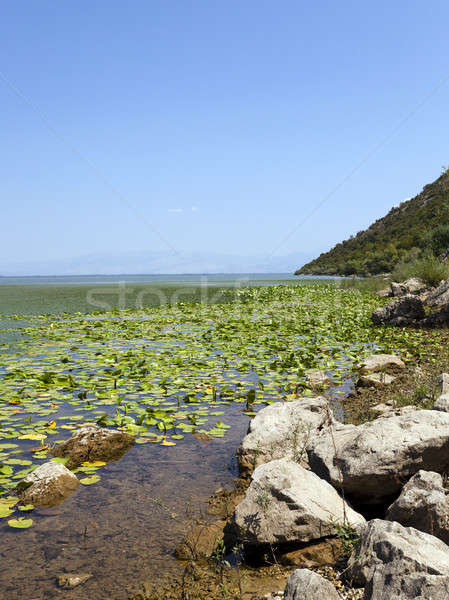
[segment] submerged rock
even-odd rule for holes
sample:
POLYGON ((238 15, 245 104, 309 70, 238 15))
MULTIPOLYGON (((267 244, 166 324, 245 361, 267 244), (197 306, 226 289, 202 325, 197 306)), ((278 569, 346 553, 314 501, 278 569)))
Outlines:
POLYGON ((59 586, 65 589, 72 589, 84 583, 94 575, 87 573, 66 573, 58 576, 57 580, 59 586))
POLYGON ((387 305, 377 309, 373 312, 371 317, 372 321, 375 325, 389 325, 402 326, 416 324, 425 317, 425 312, 421 299, 412 295, 406 295, 393 301, 387 305))
POLYGON ((226 520, 221 520, 207 524, 199 524, 191 529, 180 544, 175 550, 175 554, 178 559, 187 560, 195 560, 201 557, 210 557, 220 541, 222 540, 224 535, 223 531, 226 524, 226 520))
POLYGON ((397 355, 381 354, 376 354, 365 358, 362 362, 357 365, 357 369, 359 369, 362 375, 383 372, 396 372, 405 369, 405 364, 397 355))
POLYGON ((355 511, 345 502, 331 485, 314 474, 288 459, 279 459, 260 466, 253 473, 251 483, 244 498, 236 508, 233 519, 233 524, 244 543, 253 546, 317 540, 327 536, 335 535, 336 531, 335 524, 342 524, 346 520, 356 528, 365 524, 365 518, 355 511))
POLYGON ((419 470, 404 486, 399 497, 387 510, 386 519, 390 521, 395 521, 407 527, 411 527, 438 537, 447 544, 449 543, 449 507, 446 492, 441 475, 435 472, 419 470))
POLYGON ((358 585, 366 586, 364 600, 389 600, 395 598, 402 599, 413 598, 442 600, 449 597, 449 547, 440 540, 433 536, 410 527, 406 528, 396 522, 373 519, 362 532, 359 541, 348 562, 348 577, 358 585))
POLYGON ((330 378, 325 371, 321 370, 312 370, 306 374, 306 384, 312 388, 320 390, 324 389, 329 386, 332 382, 330 378))
POLYGON ((22 503, 45 507, 52 507, 56 506, 65 500, 79 485, 79 481, 75 475, 62 464, 54 462, 48 462, 41 465, 25 477, 18 485, 17 489, 22 503))
POLYGON ((310 544, 304 547, 284 553, 279 558, 280 563, 287 566, 295 566, 303 568, 313 568, 325 566, 334 566, 341 557, 343 552, 340 540, 336 538, 326 538, 325 540, 310 544))
POLYGON ((393 495, 399 492, 404 482, 421 469, 444 473, 449 467, 449 414, 432 410, 414 410, 398 416, 385 416, 358 426, 337 424, 333 427, 332 436, 329 428, 316 435, 309 444, 308 453, 310 467, 313 471, 339 489, 342 478, 345 495, 362 504, 375 504, 385 502, 393 495))
POLYGON ((311 436, 324 427, 332 416, 327 399, 322 397, 304 398, 291 402, 283 403, 279 402, 262 409, 250 422, 249 431, 243 440, 238 450, 238 460, 241 473, 251 472, 258 466, 278 458, 285 457, 292 458, 307 466, 307 459, 306 446, 311 436))
POLYGON ((296 569, 289 577, 284 593, 284 600, 340 600, 340 596, 332 583, 317 573, 306 569, 296 569))
POLYGON ((112 429, 108 429, 97 426, 84 426, 72 434, 71 438, 55 446, 53 453, 55 457, 68 457, 67 468, 75 468, 80 466, 82 462, 88 461, 101 460, 110 461, 120 459, 133 445, 136 439, 132 435, 112 429))

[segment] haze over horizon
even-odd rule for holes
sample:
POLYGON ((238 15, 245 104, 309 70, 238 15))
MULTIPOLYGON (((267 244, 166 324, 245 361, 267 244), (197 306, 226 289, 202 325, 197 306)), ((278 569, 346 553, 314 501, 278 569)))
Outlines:
POLYGON ((10 3, 4 6, 0 26, 4 60, 0 68, 0 116, 3 138, 0 154, 3 229, 0 244, 0 275, 107 272, 121 268, 128 272, 171 272, 179 265, 188 272, 289 271, 359 231, 435 179, 449 159, 447 149, 449 85, 447 21, 447 5, 443 0, 379 2, 374 7, 350 1, 306 3, 286 2, 174 3, 136 1, 130 10, 115 2, 95 1, 85 6, 44 1, 26 6, 10 3))

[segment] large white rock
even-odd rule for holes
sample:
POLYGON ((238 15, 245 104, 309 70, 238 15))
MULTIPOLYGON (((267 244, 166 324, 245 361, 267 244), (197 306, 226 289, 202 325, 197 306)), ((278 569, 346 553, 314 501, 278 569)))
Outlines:
POLYGON ((56 445, 53 451, 54 456, 59 457, 68 457, 67 468, 77 468, 81 463, 86 461, 103 460, 107 461, 116 460, 120 458, 131 448, 135 441, 135 437, 127 433, 111 429, 104 428, 97 426, 84 426, 74 432, 70 438, 64 442, 56 445))
POLYGON ((405 364, 397 355, 377 354, 368 357, 356 366, 360 370, 361 374, 365 374, 379 372, 387 372, 391 371, 396 372, 405 369, 405 364))
POLYGON ((412 528, 406 528, 398 523, 376 519, 370 521, 362 532, 358 543, 349 560, 347 574, 352 581, 361 586, 366 586, 364 600, 385 600, 414 598, 440 600, 447 599, 447 595, 440 595, 449 591, 449 547, 440 540, 435 537, 412 528))
POLYGON ((79 486, 79 482, 76 476, 62 464, 49 461, 41 465, 31 472, 18 484, 18 491, 22 504, 32 504, 36 506, 50 507, 58 505, 64 500, 79 486))
POLYGON ((331 582, 320 575, 308 569, 297 569, 289 576, 284 593, 284 600, 341 600, 340 596, 331 582))
POLYGON ((336 531, 332 521, 343 525, 345 518, 351 525, 357 528, 365 524, 364 517, 352 509, 339 495, 333 487, 313 473, 305 469, 298 464, 287 459, 279 459, 260 466, 253 473, 251 483, 244 498, 235 509, 233 521, 243 541, 250 545, 276 544, 288 542, 304 542, 334 535, 336 531))
POLYGON ((385 416, 358 426, 337 424, 324 430, 312 439, 308 447, 308 453, 310 468, 321 477, 330 482, 339 490, 342 478, 345 494, 355 501, 365 504, 381 503, 400 491, 402 484, 421 469, 443 473, 449 468, 449 414, 432 410, 417 410, 397 416, 385 416))
POLYGON ((255 467, 275 459, 285 457, 292 458, 307 467, 307 458, 306 447, 310 439, 332 419, 332 414, 326 398, 322 397, 309 398, 305 397, 292 402, 283 403, 279 402, 271 405, 263 409, 251 420, 248 433, 243 440, 238 450, 238 460, 241 473, 252 472, 255 467))
POLYGON ((405 526, 414 528, 440 538, 447 544, 449 543, 449 510, 448 499, 441 475, 435 472, 419 470, 407 483, 403 488, 399 497, 388 509, 386 515, 387 520, 398 522, 405 526))

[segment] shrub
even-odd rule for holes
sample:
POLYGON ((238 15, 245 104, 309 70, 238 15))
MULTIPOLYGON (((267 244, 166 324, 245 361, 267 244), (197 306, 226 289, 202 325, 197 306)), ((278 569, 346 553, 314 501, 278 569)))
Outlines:
POLYGON ((443 254, 449 247, 449 224, 441 224, 437 227, 426 236, 425 241, 426 244, 430 250, 435 256, 439 256, 443 254))
POLYGON ((403 281, 409 278, 414 277, 421 279, 425 283, 430 286, 434 286, 439 284, 441 280, 449 278, 449 265, 441 262, 435 257, 431 255, 408 262, 401 262, 397 264, 392 273, 392 280, 397 281, 403 281))

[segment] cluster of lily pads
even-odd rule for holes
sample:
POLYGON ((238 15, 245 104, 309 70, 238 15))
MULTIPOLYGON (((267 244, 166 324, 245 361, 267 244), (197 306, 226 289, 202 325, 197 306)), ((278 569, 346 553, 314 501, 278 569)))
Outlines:
MULTIPOLYGON (((289 400, 308 393, 306 373, 311 369, 324 369, 337 385, 349 376, 354 363, 371 352, 399 352, 404 359, 430 351, 427 339, 421 331, 375 328, 370 324, 370 314, 380 301, 371 295, 354 290, 340 290, 331 285, 281 286, 237 289, 235 302, 218 305, 180 303, 170 306, 92 314, 68 313, 27 317, 27 326, 18 326, 13 342, 0 345, 0 497, 0 518, 10 516, 18 500, 11 493, 20 480, 49 457, 52 445, 83 424, 92 423, 119 428, 134 435, 138 444, 175 445, 191 434, 222 438, 229 426, 226 422, 226 407, 238 403, 246 415, 253 415, 257 405, 289 400)), ((89 485, 100 480, 97 470, 104 465, 97 462, 84 464, 76 470, 86 475, 80 482, 89 485)), ((30 520, 19 517, 12 526, 25 528, 30 520)))

